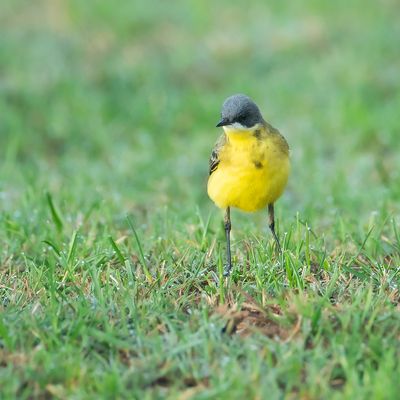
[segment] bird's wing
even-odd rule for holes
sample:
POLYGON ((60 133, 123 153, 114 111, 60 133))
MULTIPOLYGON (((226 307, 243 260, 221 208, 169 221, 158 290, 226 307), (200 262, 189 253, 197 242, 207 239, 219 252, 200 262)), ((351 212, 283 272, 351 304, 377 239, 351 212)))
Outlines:
POLYGON ((218 139, 212 151, 209 161, 209 175, 211 175, 218 167, 220 161, 219 156, 220 151, 222 148, 226 143, 226 136, 224 132, 218 139))
POLYGON ((284 136, 280 133, 278 129, 274 128, 273 126, 266 122, 265 123, 266 128, 270 133, 274 134, 277 139, 277 143, 281 151, 285 154, 289 154, 289 146, 284 136))

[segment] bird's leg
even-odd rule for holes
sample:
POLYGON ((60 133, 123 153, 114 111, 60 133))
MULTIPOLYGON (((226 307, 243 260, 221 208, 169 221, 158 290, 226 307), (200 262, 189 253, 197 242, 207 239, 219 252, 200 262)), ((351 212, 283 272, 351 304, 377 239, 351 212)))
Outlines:
POLYGON ((224 218, 224 225, 226 237, 226 249, 227 263, 225 267, 224 273, 224 277, 229 275, 232 268, 231 254, 230 243, 231 219, 230 221, 230 207, 227 207, 224 218))
POLYGON ((280 243, 275 231, 274 209, 274 204, 272 203, 268 205, 269 221, 269 227, 271 231, 273 236, 276 243, 277 248, 279 253, 281 253, 281 248, 280 243))

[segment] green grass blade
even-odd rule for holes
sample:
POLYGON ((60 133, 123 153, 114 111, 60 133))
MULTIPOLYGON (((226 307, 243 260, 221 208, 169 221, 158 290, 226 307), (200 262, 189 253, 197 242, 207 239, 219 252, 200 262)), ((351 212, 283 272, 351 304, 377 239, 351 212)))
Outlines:
POLYGON ((51 195, 48 191, 46 194, 47 203, 52 217, 52 219, 58 231, 62 231, 63 227, 63 220, 60 213, 53 200, 51 195))
POLYGON ((118 259, 121 263, 122 264, 124 264, 126 259, 123 255, 121 251, 118 246, 113 239, 112 236, 108 236, 108 239, 112 247, 116 254, 118 259))
POLYGON ((140 240, 131 220, 132 219, 128 216, 127 215, 127 220, 130 227, 134 235, 134 236, 137 246, 139 254, 139 259, 144 273, 148 282, 150 283, 154 280, 153 279, 149 271, 145 258, 142 246, 140 240))
POLYGON ((76 248, 77 244, 77 237, 78 231, 74 230, 73 234, 70 241, 69 246, 67 257, 67 264, 69 264, 75 255, 76 248))

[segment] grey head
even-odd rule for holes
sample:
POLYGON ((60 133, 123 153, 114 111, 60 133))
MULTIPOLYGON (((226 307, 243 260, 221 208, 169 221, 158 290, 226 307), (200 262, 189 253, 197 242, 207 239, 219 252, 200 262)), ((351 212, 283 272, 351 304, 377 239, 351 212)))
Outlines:
POLYGON ((250 128, 259 123, 263 123, 264 120, 258 107, 249 97, 243 94, 236 94, 227 98, 222 105, 221 116, 220 122, 216 125, 217 127, 233 125, 235 127, 250 128))

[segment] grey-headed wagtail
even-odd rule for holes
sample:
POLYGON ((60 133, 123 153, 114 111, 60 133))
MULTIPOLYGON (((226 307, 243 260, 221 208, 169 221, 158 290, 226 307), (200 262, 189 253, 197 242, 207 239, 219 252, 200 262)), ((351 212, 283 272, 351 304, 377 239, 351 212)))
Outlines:
POLYGON ((268 207, 269 219, 269 227, 275 240, 277 248, 281 251, 278 237, 275 232, 274 209, 274 203, 282 194, 286 186, 290 170, 289 149, 287 142, 278 130, 265 121, 258 107, 249 97, 242 94, 237 94, 227 98, 223 104, 221 114, 221 121, 215 126, 223 128, 224 132, 219 138, 213 149, 209 162, 208 195, 218 207, 226 210, 224 220, 227 249, 227 263, 225 271, 225 276, 229 274, 232 267, 230 244, 230 233, 231 229, 230 208, 234 207, 247 212, 257 211, 268 207))

